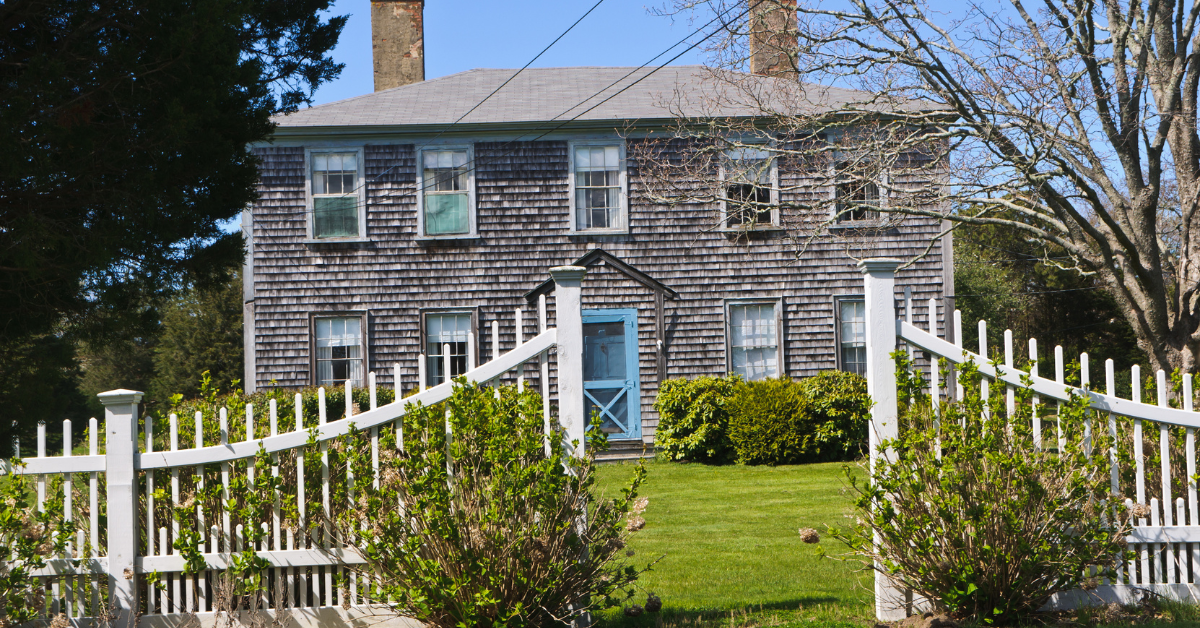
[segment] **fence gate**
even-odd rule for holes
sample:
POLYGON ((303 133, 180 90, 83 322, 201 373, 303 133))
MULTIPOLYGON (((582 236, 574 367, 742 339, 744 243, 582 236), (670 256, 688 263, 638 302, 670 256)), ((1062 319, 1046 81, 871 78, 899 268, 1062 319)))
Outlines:
MULTIPOLYGON (((326 422, 325 389, 319 389, 319 418, 306 429, 298 394, 295 417, 278 416, 274 399, 268 408, 246 407, 245 435, 230 434, 225 410, 220 411, 220 442, 204 442, 203 417, 195 417, 196 435, 179 434, 180 418, 170 415, 169 450, 156 452, 151 420, 139 435, 137 409, 143 393, 119 389, 98 395, 105 406, 104 449, 101 453, 96 418, 90 420, 88 455, 71 456, 72 425, 65 420, 62 456, 46 456, 45 426, 40 426, 37 456, 6 472, 35 476, 38 509, 44 509, 49 500, 62 499, 65 513, 86 512, 86 520, 70 523, 75 532, 64 555, 52 557, 38 573, 45 599, 42 621, 65 617, 72 626, 112 625, 116 628, 210 626, 227 620, 263 626, 416 626, 416 621, 390 616, 365 579, 356 579, 345 567, 363 562, 347 542, 310 532, 305 526, 281 527, 277 508, 273 521, 238 521, 225 510, 220 521, 205 521, 200 513, 188 520, 155 521, 155 499, 166 498, 175 513, 183 496, 215 478, 228 500, 231 474, 254 474, 253 460, 261 450, 273 455, 272 474, 280 473, 279 457, 313 444, 321 451, 317 468, 304 468, 303 456, 296 456, 297 495, 275 494, 275 500, 295 500, 300 523, 316 515, 304 511, 315 504, 315 496, 305 497, 305 485, 318 485, 324 514, 330 513, 330 488, 347 478, 330 477, 329 450, 331 443, 354 427, 370 434, 374 471, 378 472, 380 430, 400 429, 406 403, 436 404, 452 396, 451 381, 424 390, 425 377, 420 377, 421 393, 378 407, 374 373, 369 373, 370 409, 360 413, 351 400, 351 384, 347 381, 345 418, 326 422), (249 525, 267 531, 255 553, 269 564, 263 594, 253 606, 230 614, 219 598, 239 593, 217 590, 217 577, 247 545, 249 525), (187 573, 185 558, 173 547, 179 538, 197 538, 204 568, 187 573), (87 498, 86 509, 72 500, 87 498), (252 460, 245 468, 235 463, 252 460), (107 525, 101 529, 102 511, 107 525)), ((556 328, 548 327, 545 296, 539 301, 539 335, 523 343, 517 328, 517 345, 501 356, 496 341, 492 360, 464 374, 471 383, 496 383, 507 377, 524 386, 528 366, 539 365, 530 378, 540 382, 546 423, 550 427, 550 351, 556 348, 558 419, 569 441, 584 442, 583 350, 580 291, 586 268, 554 267, 556 328)), ((395 365, 394 382, 400 382, 400 366, 395 365)), ((424 356, 414 356, 423 372, 424 356)))
MULTIPOLYGON (((1133 366, 1131 399, 1117 398, 1112 359, 1105 362, 1105 393, 1092 391, 1087 353, 1080 355, 1080 387, 1069 386, 1071 393, 1087 398, 1091 410, 1083 429, 1107 427, 1116 444, 1108 454, 1111 468, 1111 489, 1114 494, 1132 493, 1125 501, 1134 518, 1126 543, 1137 558, 1117 565, 1116 580, 1105 579, 1096 590, 1071 592, 1051 600, 1049 607, 1063 610, 1084 603, 1105 602, 1136 603, 1144 590, 1179 601, 1200 601, 1200 510, 1197 499, 1195 441, 1200 415, 1193 411, 1193 382, 1190 373, 1182 377, 1182 410, 1169 407, 1167 375, 1161 370, 1156 373, 1157 404, 1142 404, 1140 367, 1133 366), (1134 486, 1121 486, 1118 459, 1127 456, 1134 461, 1134 486), (1125 417, 1132 422, 1132 438, 1127 442, 1117 441, 1117 418, 1125 417), (1148 469, 1147 443, 1158 446, 1159 470, 1148 469), (1183 454, 1170 448, 1172 433, 1183 430, 1183 454), (1147 486, 1147 474, 1157 471, 1161 486, 1147 486), (1172 468, 1185 476, 1175 478, 1182 490, 1173 489, 1172 468)), ((1054 349, 1054 380, 1038 374, 1036 340, 1030 340, 1029 356, 1035 365, 1029 373, 1015 369, 1011 331, 1005 331, 1002 363, 990 363, 985 321, 978 322, 978 353, 964 349, 960 311, 953 311, 951 321, 939 319, 936 299, 914 304, 908 291, 898 299, 894 277, 900 259, 867 259, 858 264, 864 275, 868 391, 874 403, 871 413, 870 454, 872 462, 893 452, 879 450, 878 443, 896 437, 898 412, 894 361, 890 355, 898 346, 926 352, 933 358, 928 364, 929 394, 936 404, 941 393, 936 360, 944 357, 953 367, 970 361, 979 367, 985 397, 988 386, 1005 386, 1010 409, 1016 388, 1028 388, 1037 402, 1066 401, 1071 397, 1064 379, 1065 363, 1061 346, 1054 349), (938 335, 938 321, 953 331, 951 342, 938 335), (903 302, 903 317, 897 316, 896 301, 903 302), (1021 382, 1027 375, 1033 383, 1027 386, 1021 382)), ((893 621, 924 609, 890 579, 876 571, 876 614, 880 620, 893 621)), ((1044 426, 1035 418, 1032 427, 1036 443, 1044 426)))

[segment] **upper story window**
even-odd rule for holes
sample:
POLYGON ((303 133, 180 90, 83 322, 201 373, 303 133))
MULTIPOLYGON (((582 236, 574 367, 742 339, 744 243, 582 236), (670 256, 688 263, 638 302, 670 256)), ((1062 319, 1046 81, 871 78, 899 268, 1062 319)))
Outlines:
POLYGON ((724 151, 721 163, 721 173, 723 188, 723 224, 728 228, 744 228, 759 225, 778 225, 778 215, 777 162, 766 148, 740 147, 724 151))
POLYGON ((881 207, 882 197, 879 185, 868 177, 859 173, 848 164, 839 164, 836 170, 835 209, 837 222, 841 223, 877 220, 880 216, 879 209, 881 207))
POLYGON ((421 206, 420 217, 421 235, 430 237, 471 235, 475 232, 474 197, 473 185, 474 179, 471 169, 472 157, 470 148, 441 148, 423 150, 420 157, 421 173, 418 189, 421 206))
POLYGON ((572 172, 572 199, 574 207, 574 218, 573 229, 577 231, 626 231, 628 223, 624 165, 624 146, 617 144, 575 144, 570 145, 572 172))
POLYGON ((426 361, 426 385, 435 386, 446 381, 446 355, 450 358, 450 378, 460 376, 472 367, 473 352, 469 342, 474 333, 474 315, 471 311, 464 312, 430 311, 424 313, 423 332, 426 361))
POLYGON ((365 211, 361 186, 362 162, 360 150, 325 152, 309 151, 310 191, 311 197, 309 229, 312 239, 341 238, 359 238, 365 236, 365 211))
POLYGON ((756 380, 780 376, 781 336, 780 301, 763 301, 759 302, 728 302, 726 313, 728 329, 727 338, 728 372, 742 376, 745 380, 756 380))
POLYGON ((363 316, 347 316, 345 317, 314 317, 316 358, 316 385, 323 386, 341 385, 348 380, 355 386, 362 386, 364 379, 364 366, 363 362, 364 348, 362 328, 363 316))
POLYGON ((839 299, 836 301, 837 323, 837 337, 839 369, 865 376, 866 368, 865 327, 865 304, 861 297, 839 299))

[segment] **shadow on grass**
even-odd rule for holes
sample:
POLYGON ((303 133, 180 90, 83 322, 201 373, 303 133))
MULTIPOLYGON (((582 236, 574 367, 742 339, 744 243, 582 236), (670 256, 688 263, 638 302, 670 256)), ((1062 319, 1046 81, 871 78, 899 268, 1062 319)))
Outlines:
POLYGON ((600 628, 750 628, 777 626, 812 625, 835 627, 858 627, 873 624, 873 608, 864 606, 854 607, 845 605, 844 600, 833 596, 811 596, 738 608, 714 609, 692 609, 664 608, 660 613, 645 613, 637 617, 626 616, 621 609, 611 609, 602 615, 597 623, 600 628))

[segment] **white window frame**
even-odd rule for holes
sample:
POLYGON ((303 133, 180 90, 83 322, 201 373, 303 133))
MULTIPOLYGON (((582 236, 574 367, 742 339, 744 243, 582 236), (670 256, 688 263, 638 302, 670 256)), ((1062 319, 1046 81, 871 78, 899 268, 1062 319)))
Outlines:
POLYGON ((471 239, 478 238, 475 167, 474 144, 469 144, 426 145, 417 151, 416 162, 417 240, 442 240, 471 239), (467 180, 468 220, 469 232, 461 234, 427 235, 425 232, 424 205, 425 194, 424 189, 424 152, 461 151, 465 150, 467 154, 467 180))
MULTIPOLYGON (((838 212, 838 193, 840 173, 836 162, 829 172, 829 177, 832 182, 830 194, 830 208, 831 228, 868 228, 877 226, 883 223, 882 215, 869 219, 857 220, 840 218, 838 212)), ((877 181, 873 181, 877 188, 879 195, 879 202, 878 206, 880 213, 887 206, 888 196, 887 191, 888 175, 886 171, 881 171, 877 181)))
POLYGON ((317 328, 316 324, 318 319, 355 318, 360 318, 361 346, 363 371, 364 385, 370 371, 369 312, 365 310, 336 310, 332 311, 309 312, 309 353, 310 373, 309 380, 311 385, 320 385, 318 381, 317 328))
POLYGON ((725 345, 725 352, 726 374, 734 374, 732 361, 733 351, 731 322, 732 324, 732 308, 736 306, 755 305, 765 305, 769 304, 774 306, 776 328, 777 372, 774 377, 784 377, 788 375, 786 352, 784 321, 784 302, 782 298, 776 297, 766 297, 762 298, 743 298, 725 299, 723 307, 724 314, 723 321, 723 330, 725 345))
POLYGON ((306 233, 306 243, 352 242, 365 241, 367 237, 366 222, 367 214, 366 203, 364 151, 363 146, 345 146, 341 147, 326 147, 314 148, 306 147, 304 151, 306 233), (312 180, 313 173, 312 166, 314 154, 355 153, 357 169, 355 184, 357 200, 358 232, 357 236, 322 237, 318 239, 315 234, 315 210, 312 180))
POLYGON ((842 333, 842 318, 841 311, 843 303, 851 302, 864 303, 865 308, 865 295, 855 294, 833 296, 834 352, 836 370, 847 371, 842 355, 843 342, 842 333))
POLYGON ((621 140, 568 140, 568 182, 569 232, 583 234, 629 234, 628 165, 626 147, 626 143, 621 140), (604 229, 599 228, 579 229, 576 200, 575 149, 586 147, 612 147, 618 147, 619 168, 620 204, 618 219, 618 226, 604 229))
POLYGON ((762 150, 766 151, 771 162, 769 176, 771 189, 770 194, 771 218, 769 224, 758 223, 754 225, 754 230, 766 230, 777 229, 781 228, 780 207, 779 156, 771 151, 774 145, 767 142, 747 142, 732 148, 722 149, 718 164, 719 165, 721 230, 738 232, 748 230, 745 225, 730 226, 728 221, 729 217, 729 204, 727 198, 727 174, 725 164, 725 153, 730 150, 749 149, 760 145, 762 150))
MULTIPOLYGON (((469 371, 477 367, 479 363, 479 313, 478 308, 466 307, 468 308, 420 308, 419 313, 419 331, 420 353, 426 361, 431 357, 426 355, 428 340, 427 318, 431 315, 467 315, 470 320, 468 335, 470 338, 468 342, 466 368, 469 371)), ((425 375, 427 386, 433 371, 426 366, 425 375)), ((439 354, 440 359, 445 357, 439 354)))

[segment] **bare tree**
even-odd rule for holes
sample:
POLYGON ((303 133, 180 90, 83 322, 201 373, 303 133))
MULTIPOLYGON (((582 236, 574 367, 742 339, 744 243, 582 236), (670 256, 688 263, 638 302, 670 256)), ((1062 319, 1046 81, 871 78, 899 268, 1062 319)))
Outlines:
POLYGON ((887 228, 904 221, 938 219, 950 228, 986 224, 1006 225, 1037 241, 1058 245, 1070 259, 1045 260, 1098 278, 1114 296, 1155 368, 1195 370, 1200 344, 1200 239, 1195 239, 1200 201, 1200 146, 1196 115, 1200 44, 1195 36, 1200 0, 1054 0, 962 3, 953 17, 933 10, 922 0, 815 0, 796 11, 793 0, 677 0, 668 11, 722 17, 722 35, 711 40, 710 89, 674 95, 673 104, 681 114, 675 140, 686 139, 691 151, 669 160, 648 147, 646 172, 661 203, 699 196, 727 207, 722 225, 756 226, 764 199, 731 184, 740 171, 720 164, 747 164, 744 151, 802 168, 793 190, 779 181, 781 221, 801 249, 811 238, 865 233, 847 226, 887 228), (714 111, 755 110, 757 115, 724 116, 697 124, 696 100, 714 111), (671 184, 672 170, 691 169, 695 185, 671 184))

